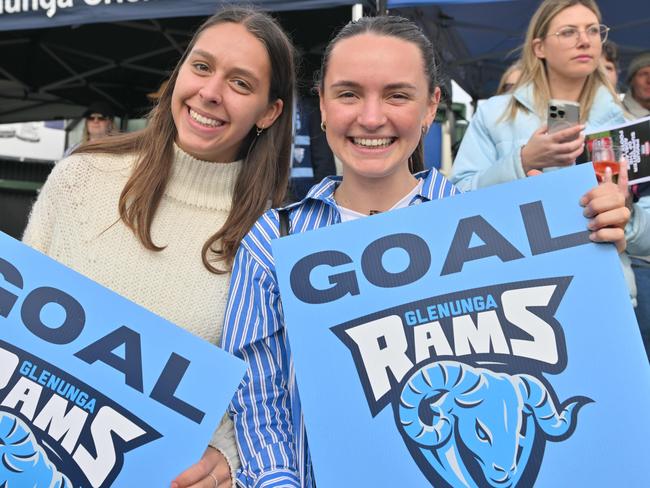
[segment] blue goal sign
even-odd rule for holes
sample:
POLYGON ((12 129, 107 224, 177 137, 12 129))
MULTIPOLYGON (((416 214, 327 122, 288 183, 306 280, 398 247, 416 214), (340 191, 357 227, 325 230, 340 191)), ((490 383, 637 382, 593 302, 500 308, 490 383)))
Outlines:
POLYGON ((0 235, 0 487, 32 487, 87 488, 168 486, 175 477, 200 459, 220 421, 245 371, 245 364, 238 359, 4 234, 0 235))
POLYGON ((591 165, 583 165, 273 241, 273 250, 317 487, 336 488, 341 486, 482 488, 486 487, 649 486, 645 447, 650 436, 650 372, 615 246, 591 243, 579 199, 596 183, 591 165))

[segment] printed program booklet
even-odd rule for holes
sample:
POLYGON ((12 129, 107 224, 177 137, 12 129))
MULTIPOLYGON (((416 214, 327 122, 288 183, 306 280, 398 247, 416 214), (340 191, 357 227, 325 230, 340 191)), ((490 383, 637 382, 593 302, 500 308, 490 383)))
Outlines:
POLYGON ((589 162, 594 141, 600 139, 604 147, 609 147, 618 145, 622 146, 622 151, 628 162, 628 179, 630 185, 650 181, 650 116, 619 125, 610 127, 597 132, 586 134, 586 149, 582 156, 578 159, 578 163, 589 162))

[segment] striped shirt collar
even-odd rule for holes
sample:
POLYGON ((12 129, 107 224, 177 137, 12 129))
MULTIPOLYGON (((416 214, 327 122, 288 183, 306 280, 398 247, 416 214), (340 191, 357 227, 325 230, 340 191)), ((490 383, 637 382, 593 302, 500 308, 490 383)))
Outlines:
MULTIPOLYGON (((337 207, 334 197, 335 190, 342 180, 342 176, 329 176, 324 178, 321 182, 313 186, 302 200, 286 206, 285 209, 293 209, 302 205, 310 200, 318 200, 332 206, 337 207)), ((436 169, 429 169, 415 174, 414 177, 419 180, 425 180, 419 192, 413 198, 409 205, 413 204, 416 199, 421 201, 429 201, 435 199, 435 194, 436 188, 435 181, 441 176, 436 169)))

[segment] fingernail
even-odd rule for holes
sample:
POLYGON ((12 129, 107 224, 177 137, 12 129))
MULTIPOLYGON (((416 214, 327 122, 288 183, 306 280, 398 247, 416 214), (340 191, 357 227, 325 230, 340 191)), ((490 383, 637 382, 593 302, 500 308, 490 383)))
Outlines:
POLYGON ((596 233, 594 232, 590 233, 589 236, 590 240, 595 241, 596 239, 596 233))
POLYGON ((585 206, 587 202, 587 198, 584 196, 580 198, 579 203, 580 206, 585 207, 585 206))

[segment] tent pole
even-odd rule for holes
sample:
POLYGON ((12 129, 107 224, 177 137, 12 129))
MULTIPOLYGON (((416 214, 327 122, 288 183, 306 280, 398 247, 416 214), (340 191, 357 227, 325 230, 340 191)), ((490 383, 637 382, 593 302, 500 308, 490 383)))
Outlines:
POLYGON ((361 3, 357 3, 352 6, 352 21, 356 21, 363 17, 363 4, 361 3))

